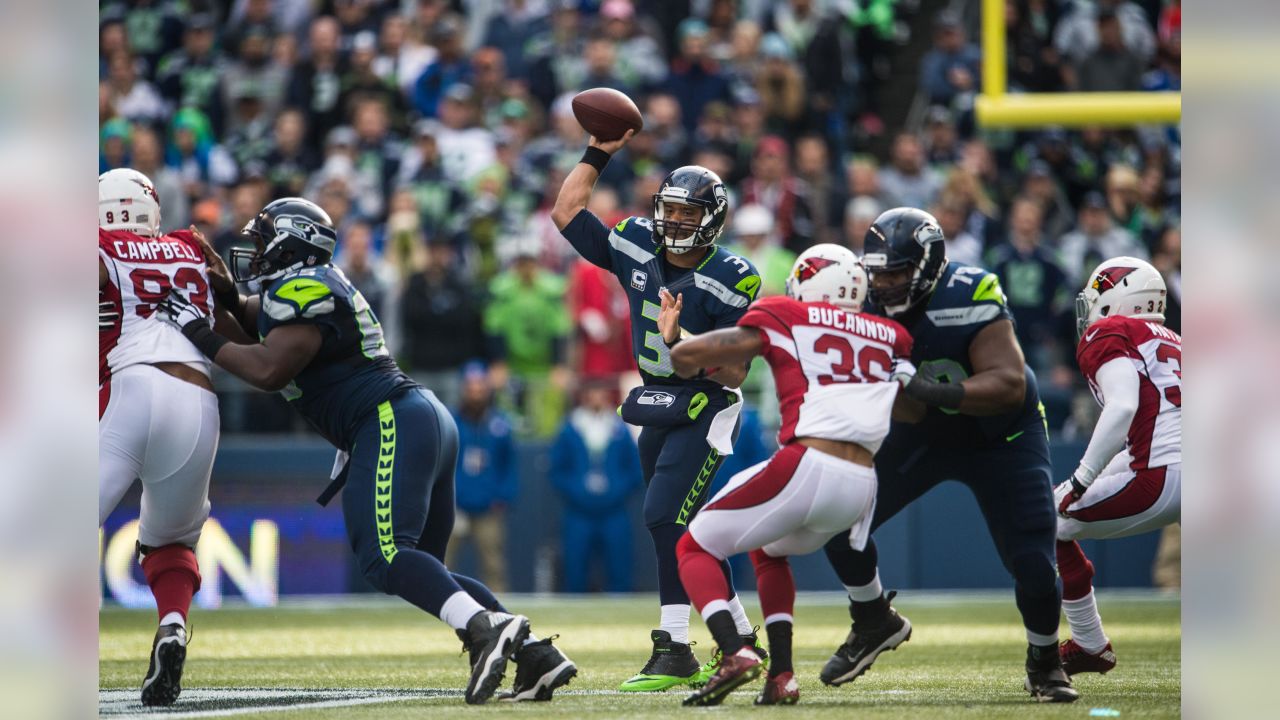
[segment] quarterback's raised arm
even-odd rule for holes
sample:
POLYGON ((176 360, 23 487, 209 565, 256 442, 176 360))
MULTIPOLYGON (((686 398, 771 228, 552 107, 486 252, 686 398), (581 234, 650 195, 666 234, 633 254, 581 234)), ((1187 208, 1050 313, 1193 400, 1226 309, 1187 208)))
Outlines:
POLYGON ((585 209, 596 182, 611 156, 627 144, 635 134, 635 130, 629 130, 622 138, 612 141, 601 141, 592 136, 589 140, 589 146, 583 158, 571 171, 563 183, 552 211, 551 216, 558 230, 564 231, 581 210, 585 209))
POLYGON ((716 330, 680 341, 671 349, 671 358, 676 374, 686 378, 698 375, 703 369, 733 366, 743 366, 754 357, 762 352, 764 346, 760 330, 748 327, 735 327, 716 330))

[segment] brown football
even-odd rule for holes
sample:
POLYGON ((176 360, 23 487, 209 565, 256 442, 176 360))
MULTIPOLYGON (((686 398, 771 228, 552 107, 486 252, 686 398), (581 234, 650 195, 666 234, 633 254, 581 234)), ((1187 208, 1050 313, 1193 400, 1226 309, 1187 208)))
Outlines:
POLYGON ((637 106, 626 94, 610 88, 592 88, 577 94, 572 101, 572 109, 577 120, 586 131, 599 140, 608 141, 619 139, 631 128, 639 132, 643 127, 643 119, 637 106))

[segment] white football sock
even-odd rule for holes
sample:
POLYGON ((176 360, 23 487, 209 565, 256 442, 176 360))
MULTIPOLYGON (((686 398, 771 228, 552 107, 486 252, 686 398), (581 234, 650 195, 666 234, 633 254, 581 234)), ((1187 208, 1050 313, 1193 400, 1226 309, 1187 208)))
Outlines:
POLYGON ((872 581, 866 585, 860 586, 845 586, 848 594, 851 600, 857 602, 869 602, 883 597, 883 590, 877 570, 875 575, 872 581))
POLYGON ((185 628, 185 621, 181 614, 175 611, 172 611, 168 613, 160 620, 159 625, 163 626, 165 625, 176 624, 185 628))
POLYGON ((717 599, 706 604, 702 609, 700 614, 705 621, 718 612, 723 611, 731 611, 728 601, 717 599))
POLYGON ((672 641, 687 644, 689 640, 689 619, 691 607, 689 604, 673 604, 671 605, 662 605, 660 615, 660 629, 670 634, 672 641))
POLYGON ((457 591, 448 598, 441 607, 439 618, 451 627, 457 630, 465 630, 469 620, 477 614, 484 611, 483 607, 464 591, 457 591))
POLYGON ((1027 629, 1026 634, 1029 644, 1039 646, 1057 645, 1059 641, 1058 634, 1046 635, 1035 633, 1027 629))
POLYGON ((1071 632, 1072 639, 1086 651, 1092 653, 1100 652, 1109 641, 1103 630, 1101 618, 1097 608, 1093 589, 1082 598, 1074 600, 1063 600, 1062 604, 1071 632))
POLYGON ((735 594, 728 602, 728 608, 734 620, 738 633, 743 636, 751 635, 752 630, 752 626, 739 596, 735 594))

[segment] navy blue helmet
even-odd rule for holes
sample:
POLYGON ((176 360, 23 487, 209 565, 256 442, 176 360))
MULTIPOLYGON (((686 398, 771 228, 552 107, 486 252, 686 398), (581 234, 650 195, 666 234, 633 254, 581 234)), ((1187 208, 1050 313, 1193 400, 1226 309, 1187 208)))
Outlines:
POLYGON ((653 224, 655 237, 669 252, 682 253, 691 249, 713 245, 723 231, 728 209, 728 193, 719 175, 704 167, 691 165, 675 169, 664 179, 658 192, 653 196, 654 210, 653 224), (692 205, 700 209, 699 221, 695 223, 678 221, 670 217, 669 208, 672 204, 692 205))
POLYGON ((891 316, 902 315, 931 294, 947 263, 944 235, 936 219, 928 212, 908 207, 899 207, 884 212, 874 222, 865 236, 863 263, 870 277, 869 298, 873 304, 881 307, 891 316), (877 273, 900 271, 905 269, 912 271, 907 279, 890 287, 877 288, 875 280, 877 273))
POLYGON ((255 248, 232 248, 231 253, 233 278, 238 282, 280 277, 290 270, 326 264, 331 260, 336 247, 336 231, 329 215, 315 203, 301 198, 291 197, 276 200, 268 204, 242 228, 242 233, 254 242, 255 248))

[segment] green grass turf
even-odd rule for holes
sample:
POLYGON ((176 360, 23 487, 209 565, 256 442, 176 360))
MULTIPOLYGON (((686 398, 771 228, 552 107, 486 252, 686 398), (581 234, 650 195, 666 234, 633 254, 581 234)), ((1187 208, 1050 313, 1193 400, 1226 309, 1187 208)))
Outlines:
MULTIPOLYGON (((751 703, 760 682, 738 690, 724 705, 737 713, 783 712, 790 716, 860 718, 940 717, 1023 718, 1089 717, 1092 708, 1113 708, 1124 718, 1178 717, 1180 713, 1180 604, 1176 598, 1101 594, 1101 611, 1121 662, 1108 676, 1084 675, 1075 680, 1083 699, 1069 706, 1035 706, 1022 688, 1025 638, 1010 594, 909 595, 894 603, 914 624, 913 638, 896 652, 885 653, 865 676, 840 688, 826 688, 817 679, 819 669, 849 628, 846 607, 831 595, 803 597, 796 613, 795 660, 803 698, 796 708, 753 708, 751 703)), ((457 691, 466 685, 467 667, 454 633, 434 619, 403 605, 364 602, 345 607, 300 607, 193 611, 193 638, 186 667, 184 688, 231 687, 442 689, 457 691)), ((682 690, 656 694, 613 694, 619 682, 640 669, 649 652, 648 633, 657 614, 656 597, 516 598, 509 605, 531 617, 536 634, 561 634, 557 643, 581 668, 577 679, 551 703, 491 704, 471 709, 455 696, 359 706, 249 714, 236 717, 394 719, 504 713, 525 718, 634 718, 709 711, 681 708, 682 690)), ((100 615, 100 684, 103 689, 136 689, 145 673, 155 613, 107 608, 100 615)), ((693 635, 700 660, 710 657, 712 644, 704 626, 694 617, 693 635)), ((750 616, 759 618, 758 606, 748 601, 750 616)))

